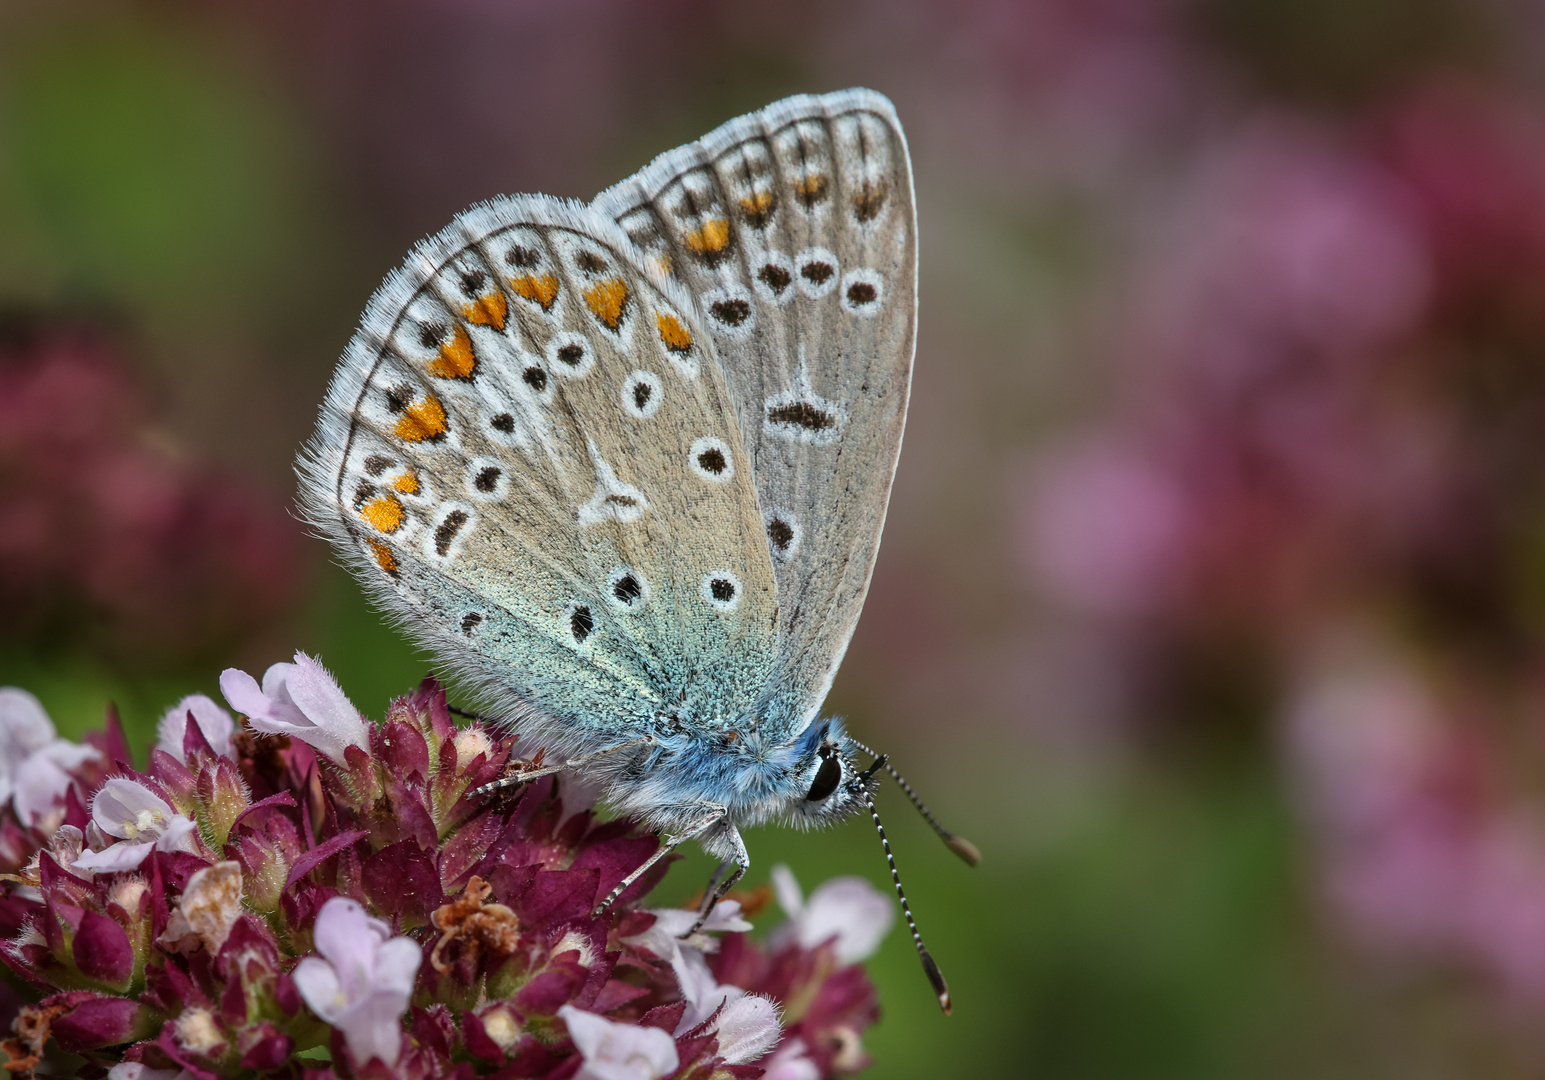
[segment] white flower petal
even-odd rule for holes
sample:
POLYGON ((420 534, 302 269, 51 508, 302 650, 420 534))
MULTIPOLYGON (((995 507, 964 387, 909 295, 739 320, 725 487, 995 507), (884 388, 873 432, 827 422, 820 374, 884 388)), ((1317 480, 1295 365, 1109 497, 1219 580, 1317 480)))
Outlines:
POLYGON ((170 754, 180 761, 184 761, 183 744, 188 716, 190 712, 207 742, 217 755, 234 756, 234 721, 228 712, 205 694, 188 695, 166 712, 158 726, 158 748, 170 754))
POLYGON ((224 669, 219 679, 219 684, 223 695, 232 708, 250 718, 257 716, 266 716, 269 708, 269 698, 248 673, 234 668, 224 669))
POLYGON ((122 872, 137 869, 155 846, 153 842, 137 843, 116 843, 99 852, 85 851, 74 860, 73 867, 100 873, 122 872))
POLYGON ((586 1064, 578 1076, 604 1080, 656 1080, 675 1072, 679 1064, 674 1039, 661 1029, 614 1022, 565 1004, 558 1013, 586 1064))
POLYGON ((720 1053, 730 1064, 744 1064, 758 1059, 771 1050, 781 1036, 781 1028, 777 1006, 770 999, 756 995, 747 994, 728 1000, 716 1024, 720 1053))
POLYGON ((871 956, 894 922, 895 914, 891 900, 866 880, 858 877, 839 877, 825 882, 813 892, 798 919, 798 939, 803 947, 812 948, 835 937, 834 950, 838 961, 847 965, 871 956))
POLYGON ((102 757, 100 751, 90 745, 74 743, 63 739, 55 739, 39 750, 36 756, 43 757, 67 771, 73 771, 81 767, 84 763, 102 757))
POLYGON ((749 932, 754 929, 753 925, 741 916, 741 906, 738 901, 725 899, 718 902, 710 913, 701 929, 705 932, 749 932))
POLYGON ((800 1039, 796 1037, 781 1044, 773 1055, 764 1064, 765 1071, 762 1080, 820 1080, 821 1072, 817 1065, 808 1057, 806 1044, 800 1039))
POLYGON ((110 777, 92 800, 92 821, 106 834, 126 839, 154 838, 159 835, 173 815, 171 806, 144 785, 123 777, 110 777))
POLYGON ((647 909, 647 913, 655 917, 655 922, 644 933, 625 939, 626 943, 645 948, 667 962, 672 961, 679 947, 691 947, 706 952, 718 952, 718 940, 707 936, 711 932, 748 932, 755 928, 742 917, 740 905, 737 901, 721 900, 710 913, 702 928, 689 939, 681 938, 697 920, 697 911, 685 909, 647 909))
POLYGON ((0 691, 0 771, 9 774, 34 752, 56 738, 56 729, 38 699, 28 691, 15 687, 2 687, 0 691))
POLYGON ((407 1009, 422 954, 419 945, 405 937, 392 937, 388 925, 368 915, 356 901, 337 896, 326 902, 318 916, 312 937, 323 958, 308 957, 298 965, 293 978, 310 1008, 343 1033, 352 1054, 362 1064, 375 1056, 391 1066, 397 1062, 402 1042, 401 1016, 407 1009))
POLYGON ((729 996, 729 991, 743 992, 737 988, 720 986, 709 969, 701 952, 689 947, 679 948, 671 963, 687 1006, 675 1033, 679 1035, 706 1021, 729 996))
POLYGON ((805 908, 802 891, 791 869, 786 864, 777 864, 770 871, 778 903, 790 920, 796 920, 805 908))
POLYGON ((41 819, 64 800, 72 782, 70 774, 55 762, 46 748, 31 754, 18 769, 12 782, 14 806, 18 819, 29 827, 37 825, 41 819))
POLYGON ((327 734, 338 745, 337 757, 341 760, 343 747, 349 745, 368 750, 368 731, 359 712, 338 685, 335 679, 314 659, 302 653, 296 653, 294 666, 287 681, 288 694, 306 718, 327 734))
POLYGON ((343 1033, 351 1052, 361 1064, 377 1057, 391 1067, 399 1058, 403 1037, 401 1017, 408 1007, 410 994, 404 992, 389 992, 374 990, 359 1001, 333 1024, 343 1033))
POLYGON ((384 936, 358 903, 348 898, 336 897, 326 901, 316 921, 313 936, 316 949, 335 969, 344 994, 352 1000, 362 996, 372 982, 376 956, 384 936))
POLYGON ((265 671, 262 684, 262 693, 267 697, 290 705, 294 704, 287 690, 287 683, 294 666, 291 662, 280 662, 272 665, 265 671))
POLYGON ((293 980, 307 1006, 318 1016, 330 1023, 347 1008, 349 1002, 342 992, 336 972, 331 964, 317 957, 306 957, 301 960, 292 973, 293 980))
POLYGON ((255 730, 273 734, 291 734, 313 727, 290 698, 285 681, 295 665, 288 663, 278 663, 271 666, 265 674, 262 687, 247 673, 234 668, 225 670, 220 677, 221 691, 232 708, 247 716, 255 730))
POLYGON ((294 663, 273 664, 265 674, 261 689, 248 674, 231 668, 221 675, 222 691, 231 705, 246 715, 255 731, 296 737, 334 761, 344 762, 344 749, 350 745, 368 749, 368 725, 329 673, 313 658, 297 652, 294 663))
POLYGON ((382 944, 376 959, 375 978, 376 986, 398 990, 410 996, 423 956, 422 949, 418 944, 406 937, 395 937, 382 944))
POLYGON ((191 1075, 184 1070, 174 1069, 153 1069, 139 1062, 120 1062, 112 1067, 107 1074, 107 1080, 180 1080, 191 1075))
POLYGON ((197 824, 181 814, 174 814, 167 822, 162 832, 155 840, 155 848, 163 852, 182 851, 194 854, 200 853, 196 839, 197 824))

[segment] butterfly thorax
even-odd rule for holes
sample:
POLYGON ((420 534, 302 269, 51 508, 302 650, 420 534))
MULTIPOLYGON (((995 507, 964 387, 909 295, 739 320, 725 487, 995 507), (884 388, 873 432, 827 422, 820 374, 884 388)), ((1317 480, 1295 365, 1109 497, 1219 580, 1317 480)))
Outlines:
POLYGON ((603 800, 615 810, 640 818, 649 827, 668 833, 679 831, 715 807, 725 810, 725 823, 743 828, 775 821, 811 827, 844 817, 860 804, 838 792, 817 802, 806 799, 821 762, 821 747, 845 746, 839 719, 814 722, 796 736, 771 738, 753 728, 719 733, 688 731, 657 736, 654 744, 598 758, 591 775, 601 786, 603 800))

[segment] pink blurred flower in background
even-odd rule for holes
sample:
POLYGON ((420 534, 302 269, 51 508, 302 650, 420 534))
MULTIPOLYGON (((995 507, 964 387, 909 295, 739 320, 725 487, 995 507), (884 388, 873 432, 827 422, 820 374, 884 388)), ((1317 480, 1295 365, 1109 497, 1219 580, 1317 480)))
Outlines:
POLYGON ((18 688, 0 688, 0 804, 11 802, 18 820, 25 826, 50 834, 58 823, 59 811, 72 782, 72 774, 88 761, 100 759, 99 749, 59 738, 52 722, 36 696, 18 688))
POLYGON ((180 456, 155 427, 152 405, 116 349, 102 335, 41 325, 0 342, 0 490, 5 492, 7 512, 0 516, 0 635, 32 645, 76 641, 115 655, 175 662, 211 652, 262 629, 288 610, 298 583, 300 532, 279 494, 263 492, 225 470, 193 464, 180 456))
POLYGON ((1415 331, 1428 290, 1427 254, 1401 184, 1369 158, 1308 125, 1268 115, 1252 122, 1202 161, 1167 225, 1151 243, 1131 330, 1121 339, 1128 358, 1113 422, 1039 461, 1019 518, 1020 547, 1032 576, 1073 608, 1115 617, 1245 607, 1261 618, 1285 617, 1340 587, 1345 569, 1335 563, 1360 558, 1405 524, 1428 476, 1422 440, 1430 429, 1401 402, 1381 398, 1377 378, 1393 351, 1415 331))
POLYGON ((1478 717, 1443 700, 1423 673, 1367 635, 1331 634, 1303 668, 1286 706, 1285 731, 1289 759, 1306 818, 1323 860, 1323 899, 1361 941, 1389 955, 1408 955, 1476 970, 1537 1005, 1545 996, 1545 797, 1509 789, 1497 748, 1483 734, 1497 716, 1478 717))
POLYGON ((1133 680, 1128 710, 1187 719, 1212 687, 1236 677, 1242 648, 1260 668, 1253 705, 1233 717, 1240 725, 1284 723, 1291 751, 1285 760, 1320 851, 1323 895, 1353 935, 1391 952, 1465 966, 1534 1001, 1545 997, 1545 834, 1535 824, 1545 793, 1502 762, 1533 742, 1517 730, 1542 714, 1535 672, 1545 652, 1536 614, 1539 551, 1545 550, 1545 382, 1539 375, 1545 328, 1545 127, 1495 94, 1441 81, 1416 88, 1362 120, 1335 127, 1275 112, 1255 117, 1218 141, 1189 175, 1162 226, 1146 234, 1112 413, 1039 458, 1017 488, 1016 535, 1022 564, 1041 591, 1108 634, 1113 652, 1189 678, 1133 680), (1430 670, 1469 690, 1461 708, 1432 690, 1430 670), (1356 623, 1372 647, 1350 648, 1340 628, 1356 623))

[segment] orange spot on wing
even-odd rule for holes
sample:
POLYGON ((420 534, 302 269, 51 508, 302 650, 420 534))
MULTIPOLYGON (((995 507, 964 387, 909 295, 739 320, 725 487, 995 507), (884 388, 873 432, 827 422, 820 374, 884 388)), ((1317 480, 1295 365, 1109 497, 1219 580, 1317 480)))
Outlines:
POLYGON ((809 207, 824 198, 827 192, 828 180, 825 175, 815 174, 804 178, 795 184, 795 189, 800 198, 809 207))
POLYGON ((361 518, 378 531, 384 533, 392 533, 402 526, 405 516, 404 508, 398 499, 389 495, 378 495, 365 503, 359 510, 361 518))
POLYGON ((691 334, 674 315, 662 312, 655 315, 661 340, 667 348, 675 352, 686 352, 691 349, 693 341, 691 334))
POLYGON ((684 244, 692 252, 699 255, 717 254, 728 246, 730 239, 730 222, 726 219, 713 219, 706 222, 699 228, 688 232, 684 238, 684 244))
POLYGON ((409 495, 417 495, 420 491, 420 482, 415 471, 409 470, 390 482, 390 486, 397 491, 409 495))
POLYGON ((544 274, 530 274, 508 279, 512 289, 519 297, 540 304, 545 310, 550 309, 558 293, 559 283, 556 275, 549 273, 544 274))
POLYGON ((867 222, 876 218, 883 208, 889 192, 889 186, 882 180, 865 181, 860 192, 853 199, 855 214, 859 221, 867 222))
POLYGON ((474 373, 476 362, 470 338, 465 328, 456 325, 451 342, 440 344, 437 358, 430 363, 431 374, 444 378, 470 379, 474 373))
POLYGON ((442 404, 433 395, 426 395, 422 401, 408 405, 397 421, 395 431, 398 437, 410 443, 429 441, 442 437, 448 429, 446 414, 442 404))
POLYGON ((507 300, 502 291, 495 289, 484 295, 475 302, 464 307, 463 312, 465 318, 474 325, 490 325, 499 330, 503 330, 507 313, 507 300))
POLYGON ((388 545, 378 540, 371 538, 366 541, 367 545, 381 570, 392 576, 397 576, 400 568, 394 552, 388 545))
POLYGON ((759 228, 765 225, 771 216, 775 201, 773 194, 769 192, 756 192, 739 200, 739 206, 746 219, 755 227, 759 228))
POLYGON ((609 278, 598 282, 584 291, 583 296, 587 306, 609 329, 616 330, 621 321, 629 296, 629 291, 625 283, 619 278, 609 278))

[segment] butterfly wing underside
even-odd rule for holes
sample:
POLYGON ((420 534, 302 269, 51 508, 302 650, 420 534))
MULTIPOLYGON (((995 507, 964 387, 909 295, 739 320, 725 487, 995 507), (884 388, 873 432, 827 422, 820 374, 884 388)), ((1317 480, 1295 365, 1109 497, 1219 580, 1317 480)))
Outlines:
POLYGON ((851 90, 819 97, 793 97, 731 122, 695 143, 670 152, 594 201, 596 210, 617 222, 655 267, 687 285, 713 338, 754 469, 777 582, 783 649, 779 672, 758 707, 766 720, 799 731, 822 703, 856 625, 874 565, 902 436, 915 340, 917 248, 912 180, 905 139, 889 100, 868 90, 851 90))
POLYGON ((582 205, 523 195, 473 208, 418 248, 373 298, 329 388, 319 426, 302 464, 304 508, 361 575, 377 602, 452 667, 480 682, 525 727, 558 749, 594 747, 670 715, 710 728, 739 718, 775 670, 777 599, 760 513, 732 404, 690 299, 633 263, 626 236, 582 205))

